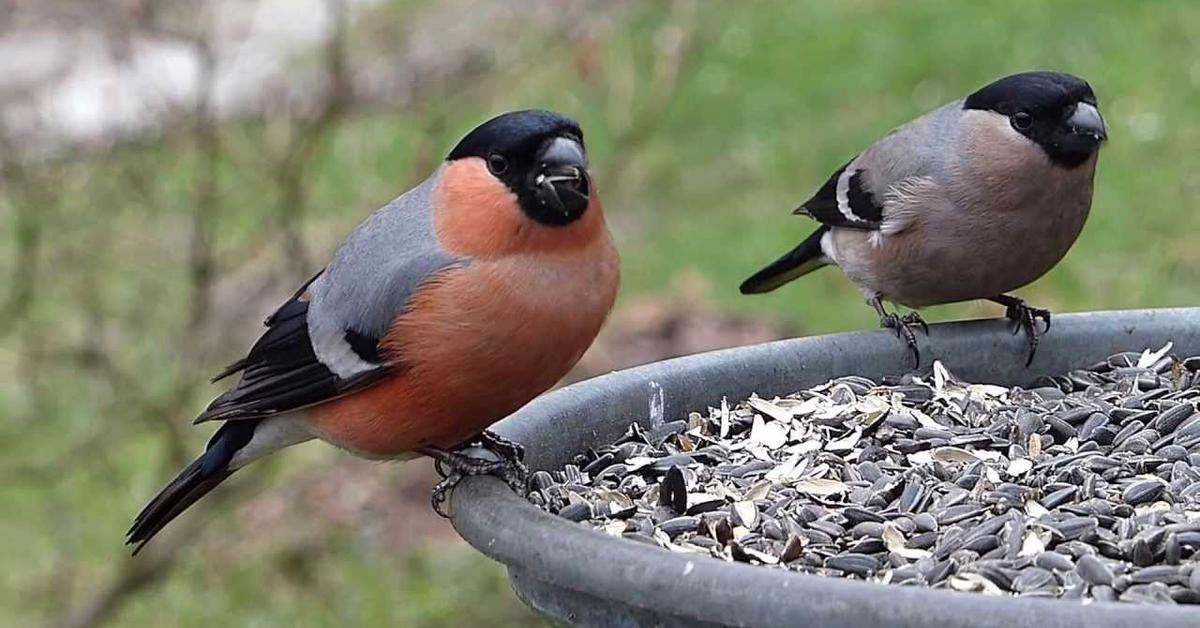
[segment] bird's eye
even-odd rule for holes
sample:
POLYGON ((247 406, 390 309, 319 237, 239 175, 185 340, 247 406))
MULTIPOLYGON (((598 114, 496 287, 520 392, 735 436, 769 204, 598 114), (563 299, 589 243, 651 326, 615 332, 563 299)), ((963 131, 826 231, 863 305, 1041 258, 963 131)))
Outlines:
POLYGON ((1012 119, 1012 123, 1017 130, 1027 130, 1031 127, 1033 120, 1032 116, 1028 112, 1021 111, 1013 115, 1012 119))
POLYGON ((500 175, 506 172, 508 168, 508 160, 502 155, 497 153, 493 153, 488 156, 487 163, 490 172, 495 175, 500 175))

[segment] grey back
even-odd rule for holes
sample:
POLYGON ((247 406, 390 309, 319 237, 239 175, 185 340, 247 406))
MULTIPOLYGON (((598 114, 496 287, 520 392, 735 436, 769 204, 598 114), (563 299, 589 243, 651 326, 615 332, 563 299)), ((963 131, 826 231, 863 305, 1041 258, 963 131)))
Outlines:
POLYGON ((354 353, 345 339, 345 331, 350 330, 375 339, 382 338, 393 320, 404 311, 410 298, 420 284, 439 270, 467 264, 468 259, 452 257, 440 247, 435 236, 433 220, 433 194, 442 173, 444 166, 423 182, 378 210, 356 228, 337 252, 325 272, 313 281, 309 288, 311 302, 308 314, 309 329, 315 351, 320 360, 342 378, 373 367, 354 353))
POLYGON ((887 134, 855 159, 851 166, 864 169, 868 188, 875 194, 882 194, 891 186, 905 179, 918 176, 931 178, 940 183, 944 182, 956 160, 960 138, 962 111, 962 99, 947 104, 901 126, 887 134))

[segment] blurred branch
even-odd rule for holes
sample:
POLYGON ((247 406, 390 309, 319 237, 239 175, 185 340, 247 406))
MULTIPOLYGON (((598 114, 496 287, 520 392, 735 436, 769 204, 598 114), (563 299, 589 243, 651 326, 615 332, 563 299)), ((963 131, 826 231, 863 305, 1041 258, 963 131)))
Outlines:
POLYGON ((170 553, 157 553, 147 556, 140 556, 138 560, 126 560, 117 576, 112 579, 97 591, 90 600, 61 620, 50 625, 59 628, 89 628, 101 625, 112 616, 127 597, 150 585, 163 576, 169 569, 174 561, 174 552, 170 553))
POLYGON ((45 190, 54 189, 44 185, 22 164, 11 158, 14 153, 14 149, 4 128, 0 128, 0 191, 4 192, 12 209, 13 235, 15 247, 11 264, 7 294, 0 309, 0 317, 5 323, 0 329, 0 338, 16 330, 34 301, 39 271, 39 264, 43 230, 43 218, 51 203, 45 190))
MULTIPOLYGON (((187 313, 178 340, 186 371, 206 360, 201 335, 211 306, 216 267, 214 248, 220 209, 218 190, 222 145, 214 107, 217 57, 210 41, 211 24, 205 24, 197 34, 179 35, 190 44, 198 62, 197 92, 192 113, 191 139, 199 158, 192 196, 186 267, 187 285, 187 313)), ((110 380, 115 389, 125 391, 127 403, 136 406, 129 412, 163 431, 168 463, 174 468, 187 459, 188 453, 183 446, 186 441, 178 415, 178 401, 192 397, 198 384, 193 378, 181 378, 168 397, 167 404, 156 403, 153 396, 142 391, 137 378, 125 372, 100 345, 86 341, 70 356, 80 364, 110 380)), ((178 526, 171 536, 160 539, 158 551, 148 552, 137 560, 123 560, 117 572, 89 600, 65 616, 58 625, 74 627, 97 626, 111 617, 130 595, 160 580, 174 563, 178 548, 189 531, 195 533, 194 526, 178 526)), ((131 180, 135 192, 146 195, 149 189, 136 175, 131 180)), ((92 447, 90 436, 76 445, 92 447)))
MULTIPOLYGON (((210 41, 202 35, 189 39, 200 63, 197 97, 192 115, 191 138, 200 158, 191 198, 191 221, 186 269, 188 280, 188 314, 178 341, 184 355, 184 371, 193 372, 207 362, 202 328, 209 317, 218 270, 214 249, 220 208, 219 177, 224 148, 214 110, 214 95, 217 61, 210 41)), ((311 270, 301 228, 309 187, 308 172, 326 135, 346 109, 352 93, 345 57, 346 8, 342 0, 327 0, 333 26, 323 52, 326 88, 314 114, 289 117, 290 133, 270 172, 282 191, 276 217, 289 269, 307 275, 311 270)), ((98 588, 91 598, 67 614, 57 625, 72 628, 98 626, 112 617, 131 596, 163 580, 176 563, 180 548, 197 535, 199 525, 195 518, 175 523, 136 560, 124 560, 108 582, 98 588)), ((189 454, 181 447, 185 440, 178 417, 178 400, 192 398, 201 380, 184 376, 166 397, 167 405, 155 404, 146 393, 129 395, 147 402, 135 411, 147 423, 163 429, 168 463, 177 467, 189 454)), ((74 353, 74 360, 109 379, 116 389, 138 391, 137 379, 124 372, 100 347, 84 346, 74 353)), ((256 486, 259 481, 239 482, 236 491, 222 490, 206 498, 206 509, 219 512, 232 496, 256 486)), ((81 446, 91 446, 91 437, 83 439, 81 446)))
POLYGON ((281 192, 277 215, 277 223, 283 238, 290 274, 299 279, 310 275, 313 270, 301 232, 306 211, 310 167, 334 124, 346 110, 353 97, 353 88, 347 68, 346 53, 347 12, 344 0, 324 0, 332 27, 322 52, 325 89, 315 108, 315 112, 307 116, 289 118, 288 141, 282 146, 273 171, 281 192))
POLYGON ((213 253, 214 226, 217 220, 218 208, 216 204, 219 162, 221 145, 212 109, 216 62, 211 45, 203 38, 197 38, 193 45, 200 63, 197 100, 195 105, 193 134, 201 156, 198 177, 194 191, 194 200, 188 265, 190 282, 190 314, 187 326, 188 335, 196 334, 208 313, 215 265, 213 253))
MULTIPOLYGON (((176 564, 182 550, 200 536, 207 520, 202 515, 180 518, 166 529, 133 560, 123 556, 116 573, 85 602, 50 625, 55 628, 91 628, 102 625, 113 617, 124 603, 134 594, 164 581, 167 575, 176 564)), ((266 478, 262 476, 254 476, 260 479, 247 478, 223 486, 206 497, 206 503, 211 512, 220 512, 229 504, 256 490, 266 478)))

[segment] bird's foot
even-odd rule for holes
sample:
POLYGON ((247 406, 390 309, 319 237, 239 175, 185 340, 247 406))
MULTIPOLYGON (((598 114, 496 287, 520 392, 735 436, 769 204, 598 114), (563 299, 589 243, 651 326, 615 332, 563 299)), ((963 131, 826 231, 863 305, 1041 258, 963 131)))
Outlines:
POLYGON ((1033 360, 1040 342, 1041 335, 1048 332, 1051 327, 1051 312, 1045 309, 1030 307, 1021 299, 1005 295, 992 299, 996 302, 1006 307, 1005 317, 1012 323, 1012 329, 1013 335, 1025 330, 1029 345, 1029 351, 1026 363, 1026 367, 1030 366, 1033 360), (1040 330, 1038 323, 1039 319, 1045 324, 1045 328, 1040 330))
POLYGON ((512 440, 505 438, 490 430, 485 430, 480 437, 480 441, 485 447, 523 469, 523 461, 525 454, 524 446, 512 440))
POLYGON ((523 462, 524 450, 521 445, 486 430, 477 441, 472 441, 452 450, 425 448, 418 452, 434 459, 435 469, 443 479, 432 489, 431 504, 437 514, 448 518, 449 514, 445 507, 451 490, 466 477, 481 475, 493 475, 500 478, 515 492, 522 495, 526 493, 528 472, 523 462), (491 456, 481 457, 474 452, 468 454, 463 452, 470 449, 483 449, 478 453, 491 456))
POLYGON ((917 312, 913 311, 906 314, 900 317, 900 322, 907 327, 919 327, 927 337, 929 334, 929 328, 927 324, 917 312))
POLYGON ((912 352, 914 360, 914 369, 920 366, 920 352, 913 328, 921 329, 927 337, 930 329, 917 312, 912 312, 902 315, 886 312, 881 303, 873 303, 880 315, 880 327, 887 329, 892 329, 900 339, 904 341, 912 352))

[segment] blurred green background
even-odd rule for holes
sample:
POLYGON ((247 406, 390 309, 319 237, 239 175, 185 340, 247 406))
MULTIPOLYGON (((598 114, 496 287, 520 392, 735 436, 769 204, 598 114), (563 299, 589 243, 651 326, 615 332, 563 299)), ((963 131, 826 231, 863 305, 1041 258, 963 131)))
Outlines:
MULTIPOLYGON (((493 113, 527 106, 558 109, 580 120, 623 259, 624 285, 615 321, 576 377, 665 355, 793 333, 822 333, 875 326, 875 316, 838 272, 824 271, 768 296, 746 299, 735 292, 740 280, 806 235, 812 225, 788 213, 851 156, 897 124, 1007 73, 1031 69, 1067 70, 1091 81, 1112 130, 1100 161, 1092 218, 1066 262, 1021 295, 1055 311, 1195 305, 1200 291, 1200 4, 1190 0, 979 3, 883 0, 816 2, 569 1, 300 3, 336 16, 308 46, 256 56, 227 42, 242 10, 259 27, 316 17, 253 13, 254 2, 106 2, 103 12, 83 1, 15 1, 0 22, 0 42, 23 41, 30 59, 42 60, 39 44, 73 46, 81 31, 102 33, 112 59, 135 59, 148 37, 169 42, 202 60, 185 97, 86 140, 48 140, 27 123, 40 111, 75 106, 76 91, 21 84, 0 87, 0 321, 0 625, 527 626, 540 621, 511 594, 500 568, 459 543, 446 523, 428 514, 429 467, 363 463, 317 445, 298 448, 237 476, 132 561, 120 543, 126 526, 147 498, 201 447, 211 428, 190 428, 190 420, 219 389, 205 379, 253 340, 259 320, 292 291, 366 214, 427 175, 462 134, 493 113), (248 62, 278 66, 239 95, 222 78, 248 62), (666 318, 703 330, 677 342, 654 342, 666 318), (33 28, 30 14, 57 29, 33 28)), ((967 304, 931 309, 928 321, 999 314, 991 305, 967 304)), ((182 78, 150 67, 146 89, 165 89, 182 78)), ((95 61, 85 54, 67 62, 67 75, 95 61)))

